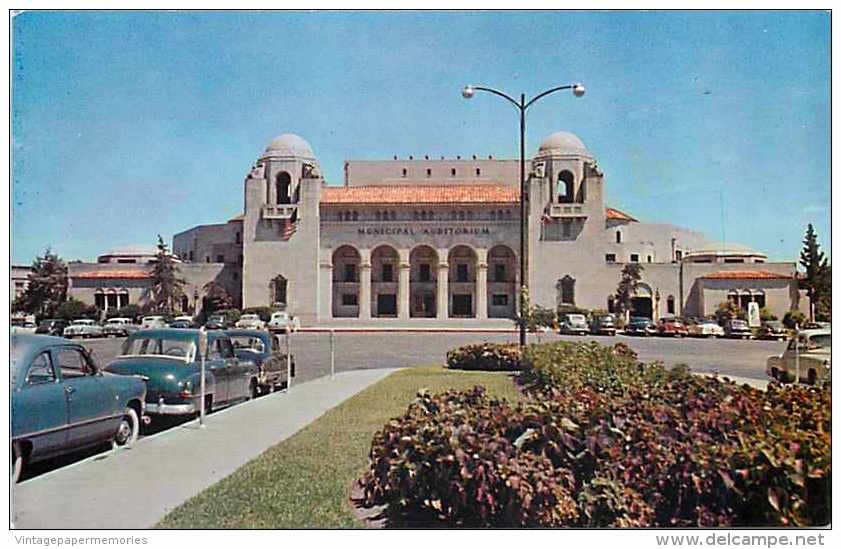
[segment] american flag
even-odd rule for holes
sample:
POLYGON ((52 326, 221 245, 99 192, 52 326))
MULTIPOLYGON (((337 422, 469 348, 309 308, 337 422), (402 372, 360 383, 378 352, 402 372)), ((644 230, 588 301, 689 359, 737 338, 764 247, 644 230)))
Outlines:
POLYGON ((286 220, 282 228, 281 233, 281 238, 285 241, 290 239, 297 229, 297 220, 286 220))

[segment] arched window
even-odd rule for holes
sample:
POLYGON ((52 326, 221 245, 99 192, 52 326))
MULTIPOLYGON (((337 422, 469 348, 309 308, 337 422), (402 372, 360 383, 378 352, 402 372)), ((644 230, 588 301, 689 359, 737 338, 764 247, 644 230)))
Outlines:
POLYGON ((287 302, 287 279, 281 275, 277 275, 270 283, 270 290, 273 304, 278 304, 285 305, 287 302))
POLYGON ((557 189, 558 198, 558 202, 563 203, 570 203, 574 201, 573 190, 574 175, 569 171, 565 170, 559 173, 557 189))
POLYGON ((558 280, 557 287, 559 291, 559 304, 564 304, 575 305, 575 279, 568 275, 558 280))
POLYGON ((667 313, 670 314, 675 314, 675 298, 672 294, 667 297, 667 313))
POLYGON ((276 196, 275 194, 276 204, 289 204, 291 201, 290 191, 291 179, 290 175, 286 172, 280 172, 276 177, 276 196))

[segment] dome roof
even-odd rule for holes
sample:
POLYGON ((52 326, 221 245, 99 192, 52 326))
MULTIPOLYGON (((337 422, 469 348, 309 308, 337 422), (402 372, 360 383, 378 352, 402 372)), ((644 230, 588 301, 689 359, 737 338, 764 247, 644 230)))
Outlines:
POLYGON ((697 256, 700 255, 733 256, 752 256, 767 257, 764 253, 757 251, 749 246, 741 244, 729 242, 708 242, 697 249, 691 250, 687 255, 697 256))
POLYGON ((591 155, 582 141, 575 135, 568 132, 560 131, 552 134, 545 139, 538 150, 538 156, 545 156, 553 154, 586 156, 590 157, 591 155))
POLYGON ((266 147, 264 156, 291 156, 311 159, 315 158, 312 150, 310 146, 304 139, 297 135, 293 134, 284 134, 277 137, 266 147))

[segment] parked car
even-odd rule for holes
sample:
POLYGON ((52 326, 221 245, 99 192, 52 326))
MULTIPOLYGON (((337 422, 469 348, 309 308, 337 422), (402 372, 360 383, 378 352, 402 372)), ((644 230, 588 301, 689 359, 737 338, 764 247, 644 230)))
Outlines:
POLYGON ((781 321, 764 321, 760 327, 757 336, 760 339, 785 341, 789 336, 787 330, 781 321))
POLYGON ((103 336, 103 328, 93 320, 87 319, 78 319, 71 322, 72 323, 63 330, 63 337, 70 339, 75 337, 86 338, 103 336))
POLYGON ((797 364, 799 360, 800 380, 812 384, 831 378, 831 330, 820 329, 800 332, 797 338, 792 337, 782 354, 769 357, 766 363, 766 372, 771 378, 786 382, 794 381, 797 370, 797 364))
POLYGON ((615 335, 616 331, 615 319, 612 314, 603 314, 594 316, 591 322, 590 328, 590 332, 596 334, 615 335))
POLYGON ((153 315, 155 316, 146 316, 142 318, 140 329, 146 329, 163 328, 167 327, 167 322, 163 316, 153 315))
POLYGON ((31 321, 21 320, 12 320, 10 328, 11 333, 27 333, 34 334, 37 329, 37 324, 31 321))
POLYGON ((261 330, 265 328, 265 322, 261 320, 258 314, 252 314, 243 314, 240 318, 235 324, 235 328, 244 329, 248 329, 261 330))
POLYGON ((725 337, 739 339, 750 339, 752 335, 749 325, 745 320, 737 319, 730 319, 725 321, 724 327, 725 337))
POLYGON ((662 336, 679 337, 677 338, 688 336, 688 331, 682 320, 675 318, 662 318, 657 325, 657 331, 658 335, 662 336))
MULTIPOLYGON (((123 344, 121 355, 106 366, 106 371, 127 375, 138 375, 143 377, 147 383, 146 410, 151 415, 191 415, 201 411, 201 356, 199 350, 199 329, 164 329, 141 330, 128 337, 123 344)), ((209 411, 243 400, 251 398, 258 394, 258 369, 255 363, 237 359, 231 340, 223 331, 207 331, 208 349, 205 366, 205 409, 209 411)))
POLYGON ((626 335, 632 335, 651 336, 657 334, 657 327, 651 319, 644 317, 631 317, 628 324, 626 326, 624 331, 626 335))
POLYGON ((103 328, 103 334, 108 337, 125 337, 138 330, 139 328, 131 319, 122 317, 116 317, 108 320, 103 328))
POLYGON ((287 328, 291 331, 296 331, 300 329, 300 323, 299 319, 292 317, 285 311, 277 311, 273 313, 267 326, 268 330, 274 332, 285 332, 287 328))
POLYGON ((581 314, 565 314, 561 322, 559 329, 560 333, 565 334, 570 334, 585 335, 589 333, 589 329, 587 323, 585 315, 581 314))
MULTIPOLYGON (((262 330, 233 329, 226 332, 233 343, 235 355, 240 359, 254 362, 258 368, 258 385, 261 395, 287 384, 287 356, 278 335, 262 330)), ((291 377, 295 377, 295 365, 294 356, 291 356, 291 377)))
POLYGON ((146 386, 141 379, 104 373, 89 353, 80 345, 58 337, 22 334, 10 338, 11 438, 11 474, 13 481, 18 481, 25 467, 33 463, 82 448, 112 441, 115 446, 131 445, 137 438, 144 413, 146 386))
POLYGON ((694 337, 704 337, 711 338, 724 337, 725 334, 723 328, 714 320, 701 320, 690 324, 687 328, 688 335, 694 337))
POLYGON ((208 330, 224 330, 228 328, 228 323, 226 318, 222 315, 211 315, 206 321, 204 327, 208 330))
POLYGON ((58 336, 62 336, 64 330, 68 325, 68 321, 61 319, 47 319, 41 321, 36 329, 35 333, 38 334, 58 336))
POLYGON ((175 329, 190 329, 195 328, 192 321, 176 319, 169 323, 168 327, 175 329))

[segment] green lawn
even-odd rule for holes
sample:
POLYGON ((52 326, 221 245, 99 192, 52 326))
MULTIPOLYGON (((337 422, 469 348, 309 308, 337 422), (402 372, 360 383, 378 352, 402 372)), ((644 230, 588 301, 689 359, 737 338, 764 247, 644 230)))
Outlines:
POLYGON ((395 373, 341 404, 295 435, 271 448, 226 478, 174 509, 158 524, 157 528, 351 528, 364 526, 353 516, 348 499, 351 483, 366 470, 372 436, 391 418, 402 414, 414 398, 418 389, 425 387, 436 393, 450 388, 465 389, 482 384, 491 394, 513 401, 520 397, 508 373, 496 373, 449 371, 441 367, 423 367, 403 370, 395 373))

